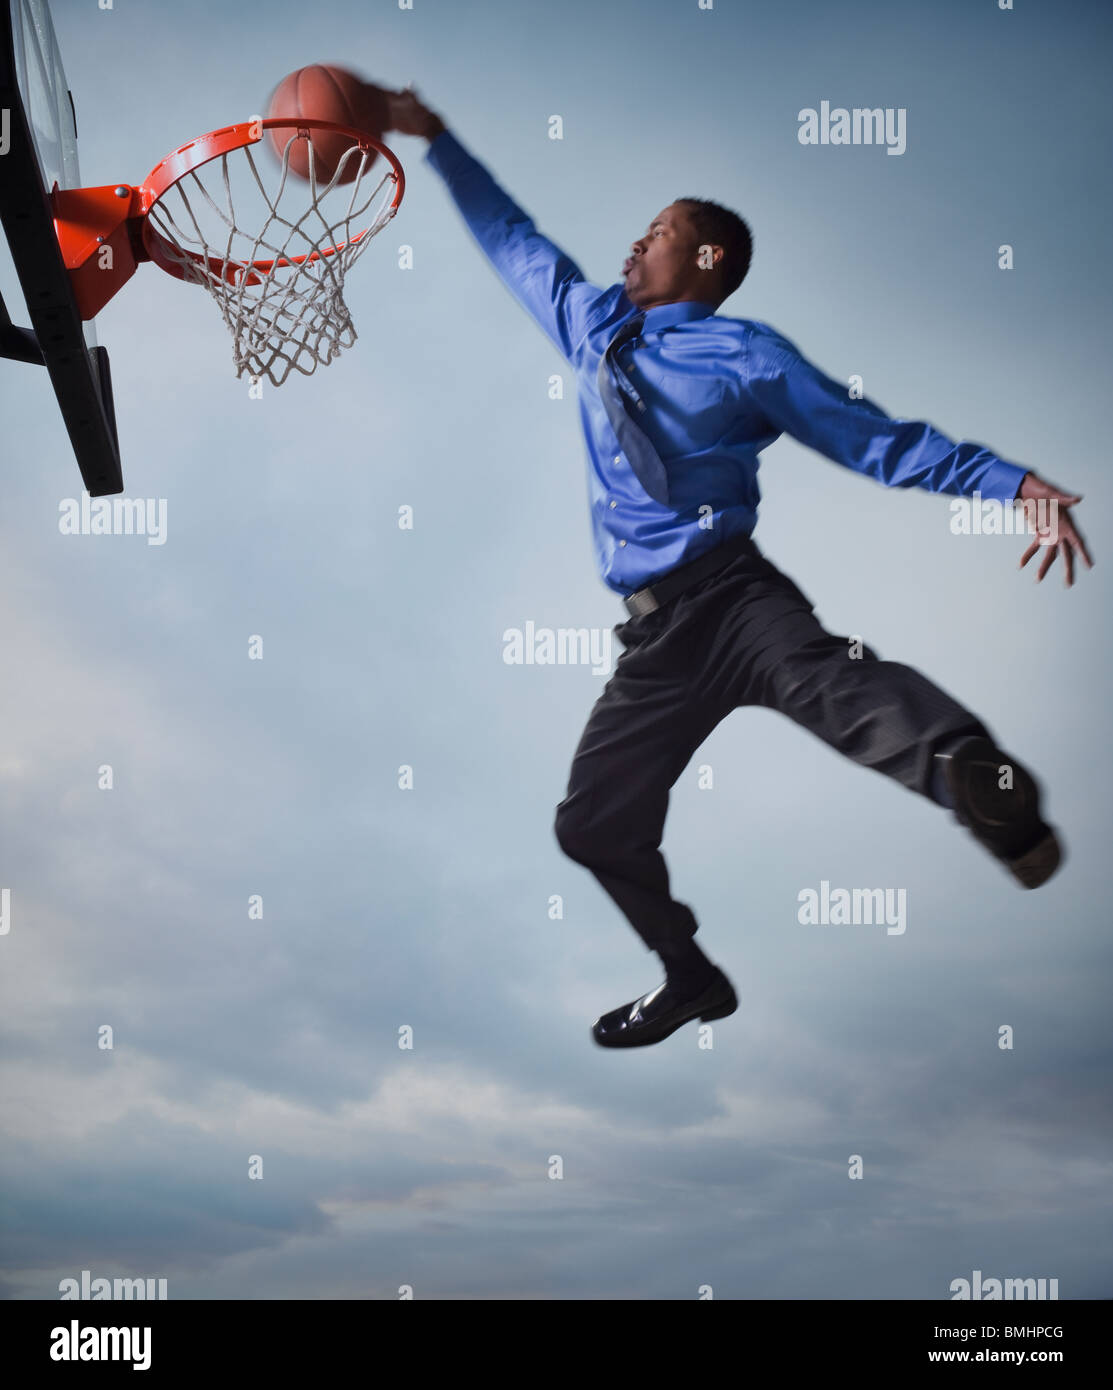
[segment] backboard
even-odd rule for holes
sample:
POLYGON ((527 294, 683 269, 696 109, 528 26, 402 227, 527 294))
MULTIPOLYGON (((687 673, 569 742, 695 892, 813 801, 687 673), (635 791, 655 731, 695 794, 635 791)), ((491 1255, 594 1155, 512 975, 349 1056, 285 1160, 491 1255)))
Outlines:
MULTIPOLYGON (((0 218, 22 289, 31 328, 16 327, 0 297, 0 358, 46 365, 86 489, 92 497, 121 492, 123 485, 107 351, 96 344, 93 321, 82 322, 56 234, 51 198, 53 188, 79 188, 76 117, 47 0, 0 0, 0 218)), ((17 371, 0 361, 0 371, 17 371)))

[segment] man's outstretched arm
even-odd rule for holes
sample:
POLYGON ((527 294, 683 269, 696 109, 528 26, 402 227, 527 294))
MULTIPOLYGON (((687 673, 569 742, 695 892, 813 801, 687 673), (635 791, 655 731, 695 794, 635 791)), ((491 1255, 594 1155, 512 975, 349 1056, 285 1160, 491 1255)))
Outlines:
POLYGON ((1054 536, 1039 533, 1020 561, 1023 568, 1043 544, 1047 550, 1036 577, 1042 580, 1058 553, 1062 555, 1067 585, 1073 583, 1075 553, 1090 567, 1091 563, 1084 541, 1074 526, 1068 508, 1082 499, 1048 484, 1025 466, 1006 462, 980 444, 952 441, 926 422, 892 418, 869 399, 851 399, 846 388, 825 375, 782 336, 760 325, 746 336, 742 380, 771 424, 836 462, 892 487, 918 486, 932 492, 1023 502, 1029 521, 1035 516, 1035 500, 1054 500, 1058 503, 1054 536))
POLYGON ((573 361, 587 330, 592 310, 604 291, 588 283, 573 260, 538 231, 532 220, 496 182, 486 168, 464 148, 440 118, 419 100, 413 90, 391 94, 391 126, 402 133, 418 135, 430 141, 425 158, 441 177, 474 237, 503 282, 569 361, 573 361))

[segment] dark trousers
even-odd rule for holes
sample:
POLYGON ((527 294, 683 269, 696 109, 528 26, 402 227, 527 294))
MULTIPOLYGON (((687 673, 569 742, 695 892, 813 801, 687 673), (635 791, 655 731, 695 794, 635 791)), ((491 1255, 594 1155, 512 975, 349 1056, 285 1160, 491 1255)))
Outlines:
POLYGON ((618 624, 613 631, 625 649, 591 713, 574 756, 566 796, 556 810, 555 833, 566 855, 590 869, 650 949, 693 937, 698 925, 689 907, 671 898, 667 865, 660 851, 670 790, 698 748, 725 716, 738 707, 755 705, 778 710, 850 758, 930 797, 933 751, 958 734, 990 735, 984 723, 912 668, 879 658, 871 649, 827 632, 815 617, 812 602, 750 542, 743 542, 740 556, 655 611, 618 624))

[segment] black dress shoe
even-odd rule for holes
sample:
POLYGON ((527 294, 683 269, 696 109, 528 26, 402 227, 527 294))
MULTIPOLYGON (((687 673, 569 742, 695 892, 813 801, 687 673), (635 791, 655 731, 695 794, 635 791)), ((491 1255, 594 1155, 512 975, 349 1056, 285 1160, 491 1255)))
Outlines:
POLYGON ((711 981, 696 994, 683 994, 667 980, 651 992, 634 1001, 599 1018, 591 1031, 596 1042, 603 1047, 630 1047, 648 1045, 661 1041, 687 1022, 697 1017, 704 1022, 729 1016, 738 1008, 738 1001, 733 987, 721 970, 716 967, 711 981))
POLYGON ((1039 789, 1031 774, 986 738, 974 737, 964 741, 951 754, 939 755, 957 819, 993 854, 1004 863, 1023 888, 1037 888, 1051 877, 1063 859, 1062 849, 1053 828, 1042 822, 1039 789), (1002 788, 999 784, 1001 766, 1012 768, 1012 787, 1002 788))

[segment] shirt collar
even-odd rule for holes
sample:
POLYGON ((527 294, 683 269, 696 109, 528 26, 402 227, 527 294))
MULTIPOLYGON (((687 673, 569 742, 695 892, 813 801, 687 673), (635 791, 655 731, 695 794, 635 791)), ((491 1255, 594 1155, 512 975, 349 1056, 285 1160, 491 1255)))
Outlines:
POLYGON ((662 330, 686 322, 714 315, 717 306, 711 304, 697 301, 681 301, 649 308, 645 313, 643 332, 652 332, 662 330))

